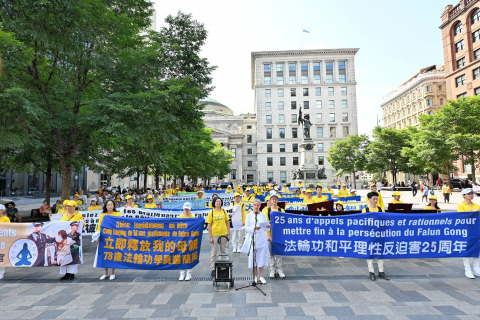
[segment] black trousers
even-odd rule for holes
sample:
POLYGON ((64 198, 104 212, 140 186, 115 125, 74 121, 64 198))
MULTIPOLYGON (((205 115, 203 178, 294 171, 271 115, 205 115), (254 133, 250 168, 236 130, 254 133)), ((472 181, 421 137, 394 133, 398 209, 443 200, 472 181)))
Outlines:
POLYGON ((415 188, 413 188, 412 191, 414 197, 415 197, 417 193, 417 189, 415 188))

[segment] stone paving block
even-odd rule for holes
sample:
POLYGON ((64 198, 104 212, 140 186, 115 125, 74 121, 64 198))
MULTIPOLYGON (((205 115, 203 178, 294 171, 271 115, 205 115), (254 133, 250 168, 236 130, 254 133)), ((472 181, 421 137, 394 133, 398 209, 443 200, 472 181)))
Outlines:
POLYGON ((287 316, 305 316, 303 309, 300 307, 286 307, 284 308, 287 316))
POLYGON ((308 316, 322 316, 326 315, 324 311, 321 307, 311 306, 302 306, 302 309, 305 315, 308 316))
POLYGON ((335 316, 353 316, 355 315, 353 311, 348 307, 322 307, 326 315, 335 316))
POLYGON ((111 310, 107 310, 104 314, 101 315, 102 318, 113 319, 119 319, 121 318, 127 313, 128 309, 115 309, 111 310))
MULTIPOLYGON (((54 319, 63 313, 65 311, 59 310, 49 310, 45 311, 33 319, 54 319)), ((14 317, 9 317, 9 316, 2 313, 2 316, 5 316, 6 319, 10 319, 8 318, 14 319, 14 317)))
POLYGON ((170 312, 169 316, 177 318, 185 317, 189 317, 192 311, 192 309, 190 308, 172 308, 171 312, 170 312))
POLYGON ((458 320, 458 317, 450 315, 435 315, 437 316, 429 315, 411 315, 407 317, 412 320, 458 320))
POLYGON ((253 307, 248 307, 246 308, 237 308, 236 311, 236 316, 239 317, 256 317, 257 315, 257 309, 256 307, 252 308, 253 307))
POLYGON ((155 298, 156 298, 155 295, 149 294, 135 294, 126 302, 127 305, 130 304, 150 305, 155 298))
POLYGON ((281 307, 257 307, 257 315, 260 316, 285 316, 286 314, 285 308, 281 307))
POLYGON ((447 315, 464 315, 465 313, 454 307, 450 306, 435 306, 433 307, 442 313, 442 314, 447 315))
POLYGON ((190 316, 193 317, 209 316, 214 317, 218 315, 219 311, 219 309, 217 308, 193 308, 191 313, 190 316))
POLYGON ((148 318, 152 315, 155 310, 156 309, 136 309, 134 310, 129 310, 124 314, 123 318, 133 318, 131 319, 138 318, 148 318))
POLYGON ((367 306, 367 308, 371 310, 373 314, 380 315, 393 315, 395 314, 390 307, 382 306, 367 306))
POLYGON ((284 317, 284 320, 315 320, 315 317, 311 316, 288 316, 284 317))

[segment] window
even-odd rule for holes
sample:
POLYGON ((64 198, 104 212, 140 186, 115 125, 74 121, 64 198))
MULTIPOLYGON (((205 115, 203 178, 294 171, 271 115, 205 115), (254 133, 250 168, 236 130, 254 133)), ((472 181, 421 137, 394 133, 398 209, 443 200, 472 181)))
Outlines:
POLYGON ((316 107, 317 109, 321 109, 322 107, 322 101, 318 100, 316 102, 316 107))
POLYGON ((472 25, 479 21, 480 19, 480 9, 476 9, 472 15, 471 18, 471 23, 472 25))
POLYGON ((272 116, 270 115, 266 115, 266 124, 272 124, 272 116))
POLYGON ((296 64, 294 63, 289 63, 289 84, 296 84, 296 64))
POLYGON ((280 152, 285 152, 286 148, 285 149, 285 144, 280 144, 279 147, 280 152))
POLYGON ((271 85, 271 64, 264 64, 264 85, 271 85))
POLYGON ((293 157, 293 165, 298 165, 298 157, 293 157))
POLYGON ((304 109, 309 109, 309 101, 304 101, 303 103, 304 109))
POLYGON ((326 62, 326 71, 327 83, 333 83, 333 62, 326 62))
POLYGON ((252 149, 250 148, 248 149, 247 150, 247 154, 251 154, 249 155, 253 154, 252 149))
POLYGON ((444 104, 444 100, 442 97, 440 100, 440 105, 443 105, 444 104))
POLYGON ((463 26, 461 22, 459 22, 455 25, 454 30, 454 36, 458 35, 459 34, 463 31, 463 26))
POLYGON ((443 86, 441 85, 439 85, 438 88, 439 91, 442 91, 443 90, 443 86))
POLYGON ((284 110, 284 102, 283 101, 279 101, 278 104, 278 110, 284 110))
POLYGON ((267 178, 268 182, 273 182, 273 172, 267 172, 267 178))
POLYGON ((455 79, 456 81, 456 87, 458 87, 464 85, 466 83, 466 79, 465 74, 460 76, 455 79))
POLYGON ((480 95, 480 87, 476 88, 475 87, 474 93, 475 91, 475 95, 480 95))
POLYGON ((278 89, 278 97, 284 97, 284 89, 278 89))
POLYGON ((458 95, 457 94, 457 99, 462 98, 467 98, 467 93, 466 92, 458 95))
POLYGON ((317 138, 323 138, 323 127, 317 127, 317 138))
POLYGON ((271 96, 271 89, 266 89, 265 92, 265 96, 266 98, 270 98, 271 96))
POLYGON ((292 143, 292 152, 298 152, 298 144, 294 143, 293 145, 292 143))
POLYGON ((323 152, 324 151, 323 147, 323 143, 318 143, 317 146, 317 151, 319 152, 323 152))
POLYGON ((346 83, 346 62, 344 61, 340 61, 338 62, 339 74, 339 83, 346 83))
POLYGON ((286 173, 285 171, 281 171, 280 174, 280 179, 281 183, 286 183, 287 179, 286 177, 286 173))
POLYGON ((336 127, 330 127, 330 137, 334 137, 332 138, 336 137, 336 127))
POLYGON ((347 95, 347 88, 345 87, 341 87, 341 95, 347 95))
POLYGON ((291 101, 291 108, 292 110, 296 110, 296 101, 291 101))
POLYGON ((236 180, 236 169, 232 169, 231 175, 232 179, 232 180, 236 180))
POLYGON ((432 106, 433 102, 432 104, 432 99, 430 98, 428 99, 427 100, 427 106, 432 106))
POLYGON ((248 161, 247 164, 248 167, 252 167, 253 163, 253 161, 248 161))
POLYGON ((267 166, 273 166, 273 157, 267 157, 267 166))
POLYGON ((473 79, 475 80, 480 77, 480 67, 473 70, 473 79))
POLYGON ((316 123, 322 123, 322 114, 317 114, 316 117, 316 123))
POLYGON ((313 65, 314 83, 320 83, 321 79, 320 62, 314 62, 313 65))
POLYGON ((475 42, 479 40, 480 40, 480 29, 475 31, 472 34, 472 38, 473 42, 475 42))
POLYGON ((315 88, 316 92, 316 96, 321 96, 321 88, 315 88))
POLYGON ((333 96, 334 94, 334 88, 333 87, 329 87, 328 90, 328 94, 329 96, 333 96))
POLYGON ((251 125, 247 125, 246 128, 248 129, 252 129, 252 126, 251 125))
POLYGON ((271 153, 273 149, 272 146, 272 144, 267 144, 267 153, 271 153))
POLYGON ((335 113, 330 113, 329 116, 329 122, 335 122, 335 113))
POLYGON ((285 166, 286 164, 286 157, 280 157, 280 166, 285 166))
POLYGON ((431 86, 427 86, 426 89, 427 92, 431 92, 432 90, 431 91, 431 86))
POLYGON ((291 88, 290 90, 291 94, 291 97, 295 97, 296 95, 296 89, 295 88, 291 88))
POLYGON ((298 132, 297 128, 292 128, 292 138, 298 138, 298 132))
POLYGON ((291 117, 291 123, 292 123, 296 124, 297 122, 297 114, 292 114, 291 117))
POLYGON ((348 108, 348 105, 347 100, 342 100, 342 108, 348 108))
POLYGON ((303 88, 303 96, 309 96, 309 89, 307 88, 303 88))
POLYGON ((457 69, 459 69, 463 67, 464 67, 465 63, 465 57, 462 58, 458 60, 457 60, 456 64, 457 62, 457 69))
POLYGON ((252 143, 252 135, 247 135, 247 143, 252 143))
POLYGON ((301 78, 302 84, 308 84, 308 63, 301 63, 301 78))
POLYGON ((283 64, 276 64, 276 71, 277 81, 277 85, 282 85, 284 84, 283 69, 283 64))
POLYGON ((349 127, 345 127, 347 126, 343 127, 343 137, 348 137, 349 135, 349 127))
POLYGON ((318 165, 324 165, 324 156, 319 156, 318 159, 318 165))
POLYGON ((233 158, 236 158, 236 148, 231 148, 231 150, 233 158))
POLYGON ((478 49, 474 51, 474 59, 476 60, 480 59, 480 49, 478 49))
POLYGON ((462 40, 458 42, 455 44, 456 48, 456 52, 458 53, 460 51, 464 49, 464 41, 462 38, 462 40))
POLYGON ((348 113, 342 113, 342 122, 348 122, 348 113))
POLYGON ((331 109, 335 108, 334 100, 329 100, 329 108, 331 109))
POLYGON ((285 122, 285 116, 282 114, 280 114, 279 117, 279 124, 284 124, 285 122))
POLYGON ((280 128, 279 131, 279 137, 282 139, 286 138, 285 137, 285 128, 280 128))
POLYGON ((272 139, 272 128, 267 128, 266 131, 266 139, 272 139))
POLYGON ((266 102, 265 105, 265 109, 266 111, 270 111, 271 109, 271 102, 266 102))

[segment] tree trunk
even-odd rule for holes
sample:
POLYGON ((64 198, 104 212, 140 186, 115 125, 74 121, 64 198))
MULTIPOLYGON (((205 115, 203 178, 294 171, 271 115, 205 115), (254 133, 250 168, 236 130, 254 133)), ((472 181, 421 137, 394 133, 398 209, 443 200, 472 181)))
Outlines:
POLYGON ((354 170, 353 174, 353 178, 354 184, 353 189, 356 189, 356 182, 355 169, 354 170))
POLYGON ((475 161, 476 157, 475 158, 475 153, 472 153, 469 155, 470 159, 474 159, 473 160, 471 164, 472 168, 472 187, 475 182, 476 180, 475 170, 476 171, 475 165, 475 161))
POLYGON ((159 170, 156 167, 155 170, 155 186, 156 190, 159 190, 160 174, 159 170))
POLYGON ((62 189, 61 198, 64 200, 70 199, 71 185, 71 177, 72 169, 71 165, 69 165, 61 164, 61 171, 62 185, 62 189))
POLYGON ((46 178, 45 185, 46 190, 45 191, 45 200, 47 200, 47 203, 50 203, 51 192, 52 186, 52 159, 50 155, 48 158, 47 164, 47 168, 45 174, 46 178))
POLYGON ((137 183, 137 189, 140 189, 140 183, 139 185, 140 181, 140 170, 137 170, 137 179, 136 177, 137 183))
POLYGON ((144 169, 144 187, 142 188, 147 189, 147 180, 148 170, 148 166, 145 166, 144 169))

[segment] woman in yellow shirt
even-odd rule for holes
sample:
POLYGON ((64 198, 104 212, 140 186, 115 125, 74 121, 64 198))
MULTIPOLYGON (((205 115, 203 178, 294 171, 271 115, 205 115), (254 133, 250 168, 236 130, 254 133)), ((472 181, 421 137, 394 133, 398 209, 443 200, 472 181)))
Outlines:
MULTIPOLYGON (((0 204, 0 223, 10 223, 10 219, 5 214, 6 207, 2 204, 0 204)), ((0 267, 0 279, 4 279, 5 267, 0 267)))
POLYGON ((401 194, 399 191, 394 191, 393 194, 392 193, 394 199, 390 202, 392 203, 397 204, 403 204, 403 201, 400 200, 401 194))
POLYGON ((430 204, 423 209, 426 210, 435 210, 439 211, 441 210, 438 206, 438 204, 437 197, 433 195, 430 195, 429 200, 430 204))
POLYGON ((67 206, 67 203, 71 200, 65 200, 63 203, 62 207, 59 209, 57 213, 62 214, 67 213, 66 204, 67 206))
POLYGON ((157 207, 157 205, 153 202, 154 198, 152 195, 149 195, 147 198, 147 202, 144 206, 144 208, 156 209, 157 207))
POLYGON ((348 197, 349 193, 349 191, 345 188, 347 187, 346 184, 342 184, 342 189, 340 189, 338 193, 338 197, 341 198, 348 197))
MULTIPOLYGON (((183 213, 176 218, 194 218, 194 215, 192 214, 191 213, 192 204, 190 202, 186 202, 183 206, 183 213)), ((180 274, 179 281, 190 281, 192 276, 191 274, 192 270, 193 269, 188 269, 186 270, 180 270, 180 274)))
MULTIPOLYGON (((214 208, 210 212, 207 217, 206 223, 208 224, 209 241, 211 244, 211 270, 212 268, 211 276, 214 277, 215 276, 215 272, 214 268, 216 259, 218 243, 218 239, 222 236, 227 236, 229 242, 230 238, 230 223, 228 213, 222 208, 223 204, 223 200, 220 198, 216 198, 214 208)), ((227 241, 222 237, 220 247, 220 253, 225 254, 227 245, 227 241)))
POLYGON ((307 204, 311 204, 316 203, 316 201, 312 196, 312 191, 313 190, 310 189, 306 190, 306 196, 303 200, 303 203, 307 204))
POLYGON ((451 192, 451 189, 447 182, 446 181, 443 187, 442 186, 442 191, 444 198, 444 203, 450 203, 449 200, 451 192))
MULTIPOLYGON (((107 200, 104 205, 103 209, 103 213, 100 215, 99 220, 96 231, 99 232, 101 231, 101 225, 104 217, 108 215, 113 216, 121 216, 121 213, 116 211, 115 201, 111 200, 107 200)), ((100 280, 104 280, 105 279, 109 276, 108 269, 109 268, 104 268, 105 272, 100 278, 100 280)), ((114 280, 115 278, 115 268, 111 268, 111 274, 109 278, 110 280, 114 280)), ((98 239, 96 243, 99 243, 98 239)))
POLYGON ((127 196, 126 197, 127 204, 124 206, 127 208, 138 208, 138 206, 137 205, 133 203, 133 199, 132 196, 129 195, 127 196))
POLYGON ((88 211, 99 210, 101 210, 101 205, 100 207, 97 203, 97 200, 94 198, 91 199, 91 204, 89 208, 88 207, 88 211))
MULTIPOLYGON (((74 200, 70 200, 66 205, 67 213, 63 214, 63 215, 60 221, 76 222, 84 220, 83 216, 77 211, 77 207, 78 203, 74 200)), ((60 275, 64 275, 59 280, 74 280, 74 276, 78 271, 78 264, 69 264, 64 266, 60 266, 60 275)), ((80 238, 80 234, 76 233, 76 229, 72 232, 78 234, 78 238, 80 238)), ((75 228, 71 223, 71 228, 73 229, 75 228)), ((76 224, 76 228, 77 228, 78 228, 78 224, 76 224)), ((78 254, 77 257, 78 259, 78 254)))

